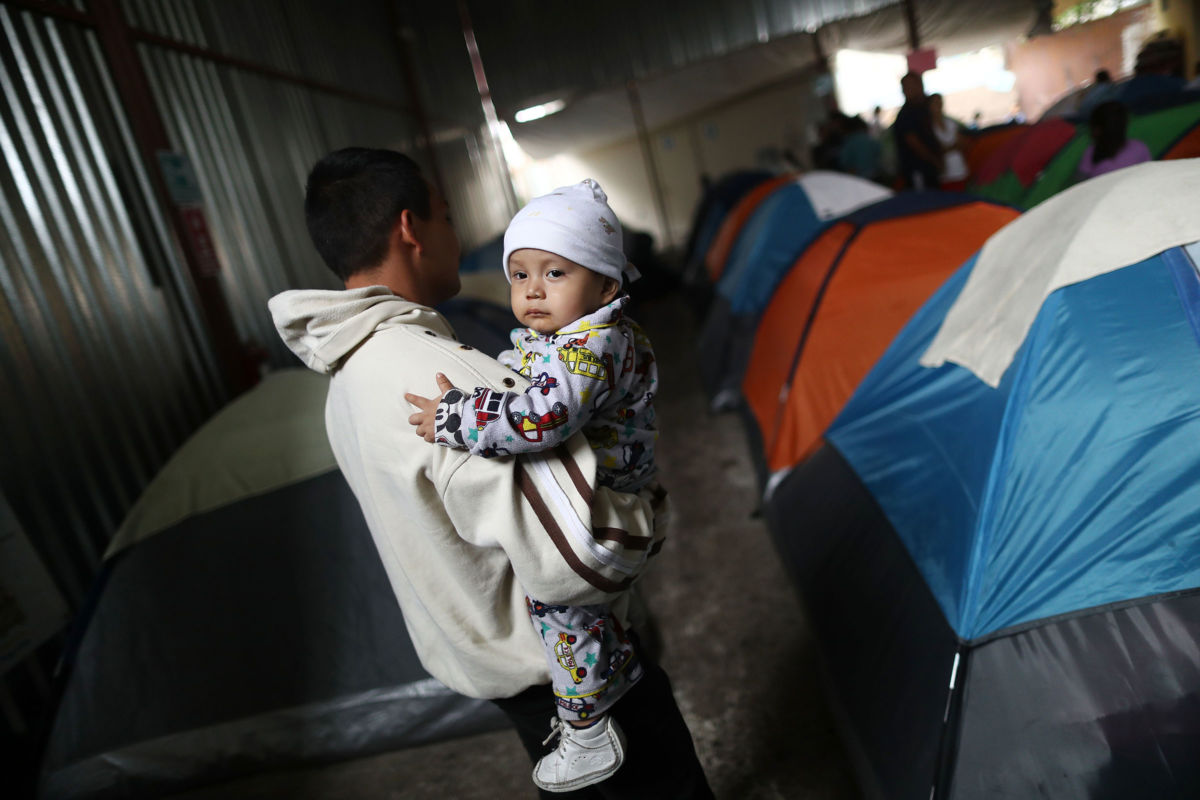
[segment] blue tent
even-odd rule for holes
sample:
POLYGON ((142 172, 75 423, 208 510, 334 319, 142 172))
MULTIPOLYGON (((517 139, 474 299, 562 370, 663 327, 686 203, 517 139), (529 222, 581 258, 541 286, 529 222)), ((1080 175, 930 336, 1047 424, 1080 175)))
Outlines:
POLYGON ((699 281, 704 274, 703 265, 704 256, 716 235, 726 215, 738 201, 756 186, 772 177, 772 173, 767 170, 737 170, 726 175, 708 187, 694 214, 683 259, 685 280, 692 284, 699 281))
MULTIPOLYGON (((766 510, 775 539, 801 590, 826 663, 832 693, 868 796, 980 798, 1200 797, 1200 447, 1200 248, 1171 246, 1126 266, 1057 287, 1044 298, 995 387, 959 363, 921 365, 983 256, 974 257, 911 319, 826 433, 824 447, 793 471, 769 498, 766 510)), ((1108 221, 1112 237, 1136 237, 1139 221, 1124 209, 1108 221)), ((1061 210, 1092 199, 1075 193, 1042 214, 1047 225, 1063 219, 1061 210)), ((1194 191, 1200 165, 1191 162, 1185 176, 1194 191)), ((1154 203, 1145 203, 1144 215, 1163 213, 1154 203)))
POLYGON ((754 212, 739 235, 716 287, 718 295, 726 299, 735 315, 761 313, 781 280, 803 249, 831 220, 893 196, 892 191, 876 183, 841 173, 814 172, 806 174, 774 191, 754 212))
POLYGON ((727 410, 736 406, 741 377, 753 342, 756 324, 776 288, 808 244, 835 219, 892 197, 892 191, 878 184, 850 175, 819 171, 804 174, 774 190, 754 211, 739 234, 716 286, 716 296, 708 312, 700 338, 702 358, 702 378, 716 410, 727 410))

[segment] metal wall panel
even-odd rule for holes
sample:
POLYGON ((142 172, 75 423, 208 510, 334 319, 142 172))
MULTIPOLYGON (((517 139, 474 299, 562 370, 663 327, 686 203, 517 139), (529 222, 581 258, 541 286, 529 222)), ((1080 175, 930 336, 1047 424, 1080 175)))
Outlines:
POLYGON ((138 493, 172 452, 224 399, 215 364, 198 317, 185 270, 165 222, 150 195, 149 184, 92 33, 79 27, 0 6, 0 28, 8 45, 0 59, 0 87, 7 101, 0 110, 0 148, 4 155, 0 197, 0 366, 6 387, 0 398, 0 487, 71 605, 81 603, 109 537, 138 493))
POLYGON ((231 57, 406 105, 404 76, 396 44, 396 21, 388 0, 340 0, 335 3, 312 0, 201 0, 123 0, 122 4, 131 27, 206 48, 231 57))
POLYGON ((322 137, 305 89, 279 85, 255 75, 234 74, 230 68, 153 46, 139 48, 158 106, 162 110, 173 149, 187 155, 196 172, 210 229, 221 267, 221 282, 241 338, 269 349, 275 363, 293 363, 272 326, 265 302, 274 293, 293 286, 334 287, 333 276, 313 257, 302 227, 303 186, 307 168, 322 152, 322 137))
POLYGON ((507 180, 506 167, 499 161, 485 126, 475 130, 462 129, 455 135, 445 137, 438 142, 436 151, 442 174, 447 186, 448 201, 463 253, 468 253, 504 231, 515 209, 508 209, 507 194, 501 181, 507 180))
MULTIPOLYGON (((253 52, 256 61, 282 69, 319 68, 307 77, 352 82, 365 73, 375 82, 348 86, 356 95, 345 97, 149 44, 138 47, 174 148, 188 155, 196 170, 222 269, 222 283, 241 337, 267 348, 272 365, 296 363, 276 334, 266 311, 266 299, 281 290, 298 287, 337 287, 336 279, 319 260, 304 231, 302 211, 304 181, 311 165, 327 151, 344 146, 376 146, 404 150, 422 161, 416 120, 399 106, 374 105, 354 98, 365 90, 396 92, 402 86, 393 28, 386 24, 386 3, 358 3, 359 10, 375 12, 354 17, 359 50, 335 46, 323 51, 318 40, 321 3, 283 5, 179 2, 129 2, 130 21, 154 33, 216 49, 227 55, 253 52), (364 20, 375 26, 369 31, 360 27, 364 20)), ((492 197, 501 196, 496 169, 476 176, 461 140, 457 148, 438 147, 450 161, 440 165, 464 248, 469 248, 504 226, 506 220, 494 218, 492 197)), ((481 159, 495 161, 485 146, 481 159)))
POLYGON ((467 52, 461 19, 455 2, 418 4, 395 0, 399 6, 405 46, 409 49, 416 67, 415 80, 435 129, 459 125, 475 128, 483 124, 482 105, 471 62, 467 52))
POLYGON ((896 3, 900 0, 662 0, 652 3, 621 0, 589 8, 588 12, 569 4, 548 4, 531 0, 496 3, 473 1, 469 5, 480 51, 501 116, 530 103, 540 102, 551 94, 586 93, 665 73, 737 50, 803 31, 811 32, 829 21, 862 15, 896 3))

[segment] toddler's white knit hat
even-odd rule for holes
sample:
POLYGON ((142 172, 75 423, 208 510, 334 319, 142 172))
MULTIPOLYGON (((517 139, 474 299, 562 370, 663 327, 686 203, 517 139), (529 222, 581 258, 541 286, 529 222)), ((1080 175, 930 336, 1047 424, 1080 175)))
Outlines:
POLYGON ((531 200, 511 221, 504 235, 503 270, 509 282, 508 261, 514 251, 525 248, 533 248, 553 253, 621 283, 622 275, 630 282, 641 276, 624 256, 621 225, 607 202, 607 196, 595 180, 586 179, 577 184, 558 188, 547 194, 531 200))

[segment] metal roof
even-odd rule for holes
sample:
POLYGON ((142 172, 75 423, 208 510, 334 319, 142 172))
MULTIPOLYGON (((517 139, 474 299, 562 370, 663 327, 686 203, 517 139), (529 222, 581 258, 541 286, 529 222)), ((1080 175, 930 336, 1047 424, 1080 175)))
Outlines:
MULTIPOLYGON (((501 119, 507 121, 519 143, 536 157, 583 149, 634 135, 635 127, 625 86, 636 81, 649 128, 678 119, 812 67, 817 57, 817 30, 821 52, 829 54, 840 48, 896 52, 908 51, 908 34, 903 5, 895 0, 665 0, 654 2, 615 0, 581 12, 579 5, 535 3, 530 0, 485 3, 476 1, 465 3, 492 97, 501 119), (512 116, 522 108, 560 98, 568 101, 565 111, 530 123, 516 124, 512 116)), ((995 0, 986 4, 941 0, 918 0, 915 7, 921 43, 945 53, 963 52, 1025 34, 1037 15, 1034 0, 995 0)), ((469 73, 445 60, 466 59, 462 39, 457 12, 444 6, 407 17, 415 30, 427 95, 441 100, 439 112, 462 119, 467 109, 451 110, 450 104, 480 102, 469 73)))

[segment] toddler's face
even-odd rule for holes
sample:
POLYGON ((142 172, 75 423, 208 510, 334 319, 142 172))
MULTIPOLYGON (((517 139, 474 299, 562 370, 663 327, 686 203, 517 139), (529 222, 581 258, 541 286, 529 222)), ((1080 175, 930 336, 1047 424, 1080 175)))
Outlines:
POLYGON ((543 335, 553 333, 580 318, 595 311, 613 299, 619 287, 616 281, 599 274, 561 256, 541 250, 527 248, 514 251, 509 258, 508 271, 511 282, 511 303, 514 314, 521 323, 543 335))

